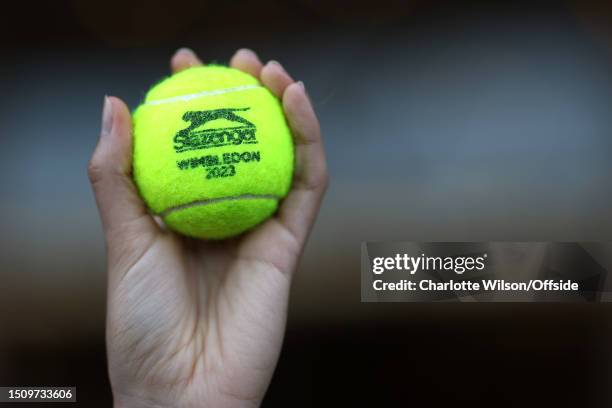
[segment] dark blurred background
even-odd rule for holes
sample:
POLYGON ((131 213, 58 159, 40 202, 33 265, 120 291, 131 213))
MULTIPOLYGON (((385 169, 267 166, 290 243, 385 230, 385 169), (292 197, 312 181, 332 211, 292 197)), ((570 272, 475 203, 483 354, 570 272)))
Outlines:
POLYGON ((610 240, 612 223, 612 3, 601 1, 548 2, 435 0, 315 1, 310 0, 241 2, 175 0, 171 2, 106 0, 102 1, 6 2, 0 17, 0 191, 0 385, 77 385, 80 406, 107 407, 111 405, 104 350, 105 267, 103 239, 85 168, 97 139, 103 95, 118 95, 135 108, 149 85, 167 75, 169 57, 177 47, 191 46, 206 61, 226 62, 238 47, 251 47, 264 59, 278 59, 295 78, 305 81, 322 123, 333 182, 293 287, 285 346, 264 407, 340 406, 562 406, 609 407, 612 308, 604 304, 360 304, 359 252, 361 241, 610 240))

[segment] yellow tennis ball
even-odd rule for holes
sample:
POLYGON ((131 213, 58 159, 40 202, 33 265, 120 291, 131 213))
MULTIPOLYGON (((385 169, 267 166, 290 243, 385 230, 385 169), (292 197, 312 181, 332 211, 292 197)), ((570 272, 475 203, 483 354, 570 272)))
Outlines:
POLYGON ((255 226, 272 215, 276 211, 279 201, 288 193, 293 175, 294 149, 291 135, 279 100, 255 78, 241 71, 223 66, 204 66, 191 68, 171 76, 153 87, 147 94, 144 101, 134 112, 133 176, 141 196, 153 213, 162 217, 168 227, 180 233, 197 238, 220 239, 237 235, 255 226))

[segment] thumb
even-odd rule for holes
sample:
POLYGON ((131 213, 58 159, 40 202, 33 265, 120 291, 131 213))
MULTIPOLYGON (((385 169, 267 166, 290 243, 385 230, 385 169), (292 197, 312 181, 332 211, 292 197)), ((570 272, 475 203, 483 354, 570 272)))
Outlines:
POLYGON ((105 97, 102 119, 102 127, 98 144, 89 163, 88 173, 94 192, 110 254, 114 248, 121 248, 127 245, 131 246, 136 243, 138 237, 150 236, 158 229, 152 217, 148 214, 145 206, 138 194, 131 177, 132 159, 132 127, 131 118, 128 108, 120 99, 113 97, 105 97))

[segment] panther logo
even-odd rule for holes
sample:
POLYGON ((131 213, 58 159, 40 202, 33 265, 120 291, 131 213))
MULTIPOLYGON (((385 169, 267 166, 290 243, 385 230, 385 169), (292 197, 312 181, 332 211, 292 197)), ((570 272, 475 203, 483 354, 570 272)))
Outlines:
POLYGON ((218 147, 230 145, 251 144, 258 144, 255 136, 256 130, 256 126, 251 122, 235 113, 236 112, 249 110, 251 108, 247 107, 245 108, 227 108, 204 111, 187 111, 182 117, 183 120, 190 123, 189 126, 179 131, 174 137, 174 148, 177 153, 193 150, 205 149, 213 147, 218 147), (238 126, 225 127, 221 128, 209 128, 196 130, 207 123, 219 119, 224 119, 232 122, 236 122, 238 126))

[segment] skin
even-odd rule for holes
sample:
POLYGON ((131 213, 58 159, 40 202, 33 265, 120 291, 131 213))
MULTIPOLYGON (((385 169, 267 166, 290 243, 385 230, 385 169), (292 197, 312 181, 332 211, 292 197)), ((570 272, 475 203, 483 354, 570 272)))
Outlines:
MULTIPOLYGON (((281 205, 277 214, 255 229, 237 238, 219 242, 193 240, 168 231, 159 220, 149 214, 132 181, 132 125, 129 110, 117 97, 105 97, 101 136, 90 162, 88 172, 95 195, 106 239, 108 268, 108 290, 106 336, 110 378, 116 407, 254 407, 260 405, 273 374, 279 355, 285 330, 290 283, 328 184, 328 174, 318 121, 302 83, 294 81, 278 62, 271 61, 263 65, 254 52, 242 48, 232 58, 229 65, 255 76, 281 100, 295 143, 296 165, 292 189, 281 205)), ((203 64, 191 50, 181 48, 171 59, 172 72, 203 64)))

